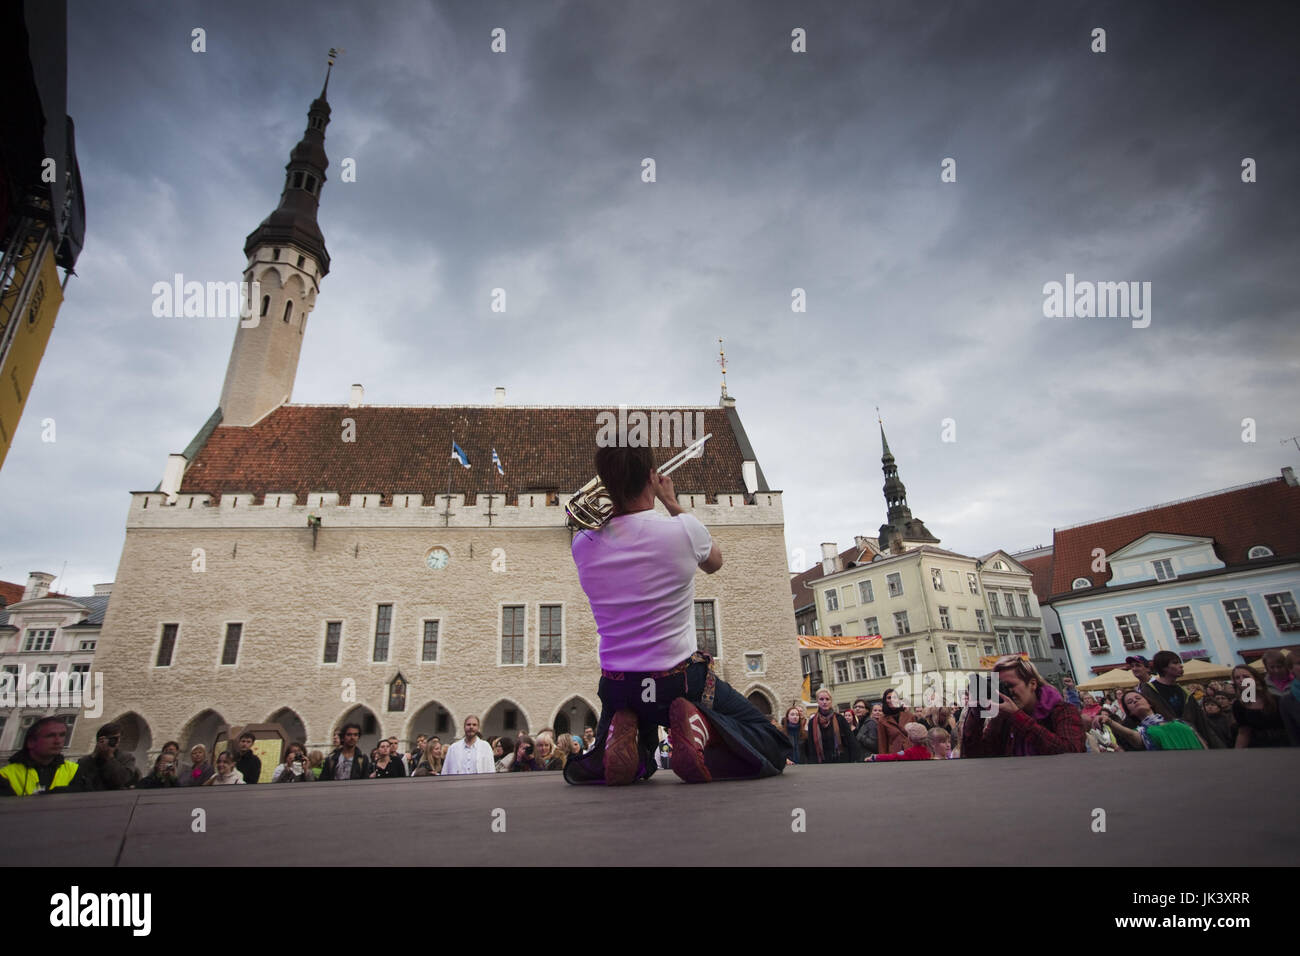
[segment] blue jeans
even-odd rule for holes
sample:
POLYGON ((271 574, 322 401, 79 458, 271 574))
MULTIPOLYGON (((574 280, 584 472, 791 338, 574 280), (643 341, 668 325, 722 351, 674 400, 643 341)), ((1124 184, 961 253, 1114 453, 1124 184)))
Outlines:
POLYGON ((602 676, 597 692, 603 709, 596 730, 596 743, 591 751, 566 762, 565 778, 570 784, 604 783, 604 747, 613 715, 623 709, 634 711, 638 720, 638 748, 641 758, 640 780, 655 773, 654 754, 658 744, 658 726, 668 727, 670 703, 681 696, 699 707, 718 732, 727 753, 728 778, 759 778, 781 773, 791 750, 787 737, 730 685, 710 674, 708 659, 698 654, 684 670, 666 677, 655 677, 648 673, 626 672, 620 680, 602 676))

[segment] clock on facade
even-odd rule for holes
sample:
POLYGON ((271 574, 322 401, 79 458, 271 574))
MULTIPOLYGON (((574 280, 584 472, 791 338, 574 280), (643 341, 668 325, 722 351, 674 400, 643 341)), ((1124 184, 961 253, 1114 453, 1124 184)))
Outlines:
POLYGON ((426 563, 429 568, 433 570, 440 570, 444 568, 448 565, 450 557, 449 553, 445 548, 439 547, 435 547, 429 551, 426 557, 426 563))

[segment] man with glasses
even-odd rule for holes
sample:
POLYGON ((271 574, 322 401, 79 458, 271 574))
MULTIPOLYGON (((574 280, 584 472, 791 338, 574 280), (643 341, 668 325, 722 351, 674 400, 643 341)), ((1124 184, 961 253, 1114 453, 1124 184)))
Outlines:
POLYGON ((96 746, 92 753, 78 762, 86 772, 88 789, 99 791, 131 789, 140 776, 132 754, 119 752, 121 726, 116 723, 109 723, 100 727, 96 734, 96 746))
POLYGON ((325 759, 320 777, 320 781, 364 779, 368 777, 371 769, 367 757, 357 748, 361 731, 360 724, 350 723, 344 726, 341 733, 341 744, 325 759))
POLYGON ((87 777, 77 763, 63 758, 62 752, 67 736, 67 726, 62 717, 47 716, 39 719, 28 729, 22 748, 11 756, 9 763, 0 772, 0 796, 24 796, 42 793, 82 792, 88 789, 87 777))

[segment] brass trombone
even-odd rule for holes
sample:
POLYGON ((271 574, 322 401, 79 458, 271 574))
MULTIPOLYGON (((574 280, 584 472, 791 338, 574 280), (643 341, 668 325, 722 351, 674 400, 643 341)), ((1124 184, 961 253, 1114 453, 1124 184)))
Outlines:
MULTIPOLYGON (((598 476, 587 483, 580 491, 570 498, 566 506, 566 525, 576 531, 580 529, 599 530, 612 514, 614 504, 601 480, 598 476)), ((659 475, 666 476, 689 460, 702 456, 705 443, 713 436, 710 432, 694 442, 655 470, 659 475)))

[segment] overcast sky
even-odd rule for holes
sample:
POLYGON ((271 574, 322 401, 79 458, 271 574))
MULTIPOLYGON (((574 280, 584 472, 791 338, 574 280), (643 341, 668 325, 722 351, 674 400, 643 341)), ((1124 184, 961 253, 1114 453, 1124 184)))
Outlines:
POLYGON ((875 406, 879 404, 913 511, 948 548, 973 554, 1051 543, 1052 528, 1274 476, 1300 458, 1286 437, 1300 434, 1300 325, 1297 321, 1297 42, 1280 5, 1086 3, 778 2, 125 2, 69 0, 68 91, 86 194, 87 242, 0 480, 0 579, 23 583, 29 571, 67 572, 55 587, 80 594, 116 574, 130 492, 155 488, 169 453, 181 451, 216 407, 235 329, 229 320, 153 318, 151 286, 178 273, 203 282, 240 278, 244 238, 277 204, 289 151, 301 135, 331 46, 344 47, 329 87, 328 172, 319 219, 333 261, 305 336, 293 401, 343 404, 354 381, 378 404, 487 404, 500 384, 513 404, 716 404, 718 337, 726 339, 729 388, 771 486, 785 491, 786 543, 816 561, 819 542, 875 533, 885 517, 875 406), (1150 327, 1122 318, 1045 318, 1043 286, 1073 273, 1078 280, 1151 282, 1150 327), (507 289, 507 314, 490 311, 494 287, 507 289), (1257 160, 1258 183, 1242 183, 1242 158, 1257 160), (339 181, 343 158, 356 159, 357 182, 339 181), (791 52, 792 29, 806 29, 807 53, 791 52), (191 52, 192 28, 206 29, 206 53, 191 52), (791 312, 793 288, 806 289, 807 313, 791 312), (657 183, 641 182, 643 158, 656 160, 657 183), (1091 52, 1093 28, 1106 29, 1106 53, 1091 52), (490 51, 493 28, 506 30, 506 53, 490 51), (42 419, 56 420, 56 442, 41 442, 42 419), (941 182, 943 159, 956 160, 956 182, 941 182), (1257 442, 1241 441, 1245 417, 1256 420, 1257 442))

